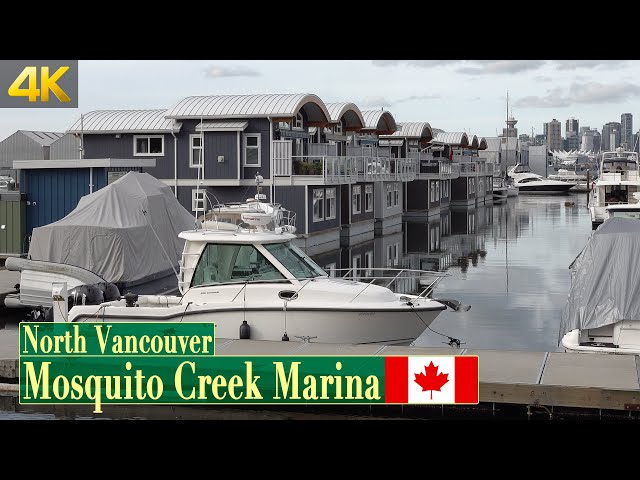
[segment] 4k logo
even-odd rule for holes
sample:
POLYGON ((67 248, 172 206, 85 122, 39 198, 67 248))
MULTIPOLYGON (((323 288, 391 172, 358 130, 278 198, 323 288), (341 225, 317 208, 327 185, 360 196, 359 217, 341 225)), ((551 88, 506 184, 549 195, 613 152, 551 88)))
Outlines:
POLYGON ((13 61, 0 61, 0 87, 5 87, 0 92, 0 107, 77 108, 78 104, 78 60, 41 61, 33 60, 13 61))
POLYGON ((49 66, 44 66, 40 67, 41 75, 41 89, 37 88, 37 66, 27 66, 19 75, 11 85, 8 90, 8 94, 13 97, 19 97, 23 96, 28 97, 28 102, 36 102, 39 96, 42 102, 49 102, 49 91, 51 90, 60 102, 70 102, 70 97, 58 86, 57 82, 63 74, 69 70, 68 66, 59 67, 52 77, 49 74, 49 66), (28 88, 20 88, 24 81, 28 79, 28 88))

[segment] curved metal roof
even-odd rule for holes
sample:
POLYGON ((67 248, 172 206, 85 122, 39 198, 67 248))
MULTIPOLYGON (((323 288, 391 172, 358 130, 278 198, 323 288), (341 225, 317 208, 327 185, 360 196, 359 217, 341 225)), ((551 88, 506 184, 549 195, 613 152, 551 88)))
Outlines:
POLYGON ((365 122, 361 111, 354 103, 327 103, 325 105, 330 115, 330 119, 332 123, 337 123, 340 119, 344 117, 345 125, 346 130, 359 130, 365 126, 365 122))
POLYGON ((432 143, 437 143, 450 145, 457 146, 469 146, 469 140, 467 134, 464 132, 441 132, 437 133, 432 143))
POLYGON ((408 138, 414 138, 423 139, 428 142, 432 140, 433 136, 433 130, 428 122, 404 122, 398 124, 398 130, 392 135, 408 138))
POLYGON ((474 148, 472 149, 477 149, 479 145, 479 142, 477 136, 472 134, 469 134, 468 137, 469 143, 469 147, 474 148))
POLYGON ((330 115, 323 101, 317 96, 313 94, 255 94, 251 95, 229 95, 195 96, 185 97, 167 111, 166 118, 187 119, 185 118, 198 119, 202 117, 209 119, 218 118, 282 117, 290 118, 296 115, 303 108, 310 123, 326 124, 330 122, 330 115))
POLYGON ((479 139, 478 148, 479 150, 483 150, 487 149, 488 146, 487 141, 484 136, 479 139))
POLYGON ((181 124, 175 124, 173 120, 165 118, 166 109, 158 109, 156 110, 101 110, 88 112, 82 116, 82 123, 80 118, 71 126, 67 133, 118 133, 135 132, 139 133, 158 132, 164 132, 179 131, 181 124))
POLYGON ((391 134, 397 130, 398 128, 395 120, 389 111, 375 110, 361 111, 365 122, 364 130, 372 130, 376 133, 381 134, 391 134))

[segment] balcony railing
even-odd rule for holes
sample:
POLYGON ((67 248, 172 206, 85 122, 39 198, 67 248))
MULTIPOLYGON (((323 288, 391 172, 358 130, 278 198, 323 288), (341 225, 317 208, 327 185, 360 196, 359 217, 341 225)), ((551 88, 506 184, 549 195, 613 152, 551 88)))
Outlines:
POLYGON ((412 158, 401 158, 379 157, 362 156, 356 157, 357 173, 358 181, 413 181, 416 177, 417 164, 412 158))

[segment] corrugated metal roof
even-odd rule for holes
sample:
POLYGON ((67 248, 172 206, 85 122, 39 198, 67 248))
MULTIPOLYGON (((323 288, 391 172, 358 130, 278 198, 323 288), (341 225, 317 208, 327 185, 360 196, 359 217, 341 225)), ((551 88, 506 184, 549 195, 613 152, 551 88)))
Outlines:
POLYGON ((482 139, 485 140, 487 146, 486 149, 487 151, 498 152, 501 150, 501 144, 502 138, 500 137, 490 137, 486 138, 482 139))
POLYGON ((479 150, 483 150, 487 149, 487 145, 488 145, 486 140, 485 137, 481 137, 479 140, 478 147, 479 150))
MULTIPOLYGON (((165 118, 166 110, 160 109, 153 110, 101 110, 89 112, 83 115, 82 124, 82 133, 114 133, 137 132, 141 133, 154 132, 164 132, 179 131, 181 124, 179 123, 174 124, 174 120, 165 118)), ((81 119, 79 118, 66 133, 81 133, 81 119)))
POLYGON ((424 139, 429 142, 433 137, 433 132, 429 123, 427 122, 404 122, 397 124, 398 130, 392 134, 394 136, 398 136, 406 138, 413 138, 424 139))
POLYGON ((477 136, 472 134, 468 134, 469 146, 472 148, 478 148, 479 142, 477 136))
POLYGON ((354 103, 344 103, 327 103, 326 106, 332 122, 337 122, 344 117, 346 128, 350 130, 364 128, 365 122, 362 113, 354 103))
POLYGON ((225 95, 203 96, 192 96, 184 98, 166 112, 166 117, 182 119, 187 118, 216 118, 283 117, 294 117, 303 107, 310 122, 322 122, 329 123, 330 115, 325 105, 319 97, 313 94, 256 94, 254 95, 225 95))
POLYGON ((433 127, 435 128, 432 128, 432 132, 434 136, 434 137, 439 133, 443 133, 444 131, 444 130, 437 128, 433 127))
POLYGON ((441 132, 436 135, 432 143, 444 144, 458 146, 468 146, 469 142, 467 134, 464 132, 441 132))
POLYGON ((201 131, 202 129, 205 131, 244 131, 248 125, 248 121, 204 121, 200 123, 195 127, 195 131, 201 131))
POLYGON ((382 134, 391 134, 397 130, 398 130, 395 119, 389 111, 375 110, 367 110, 361 112, 365 122, 365 130, 372 130, 382 134))
POLYGON ((43 146, 48 146, 55 141, 64 136, 64 133, 54 132, 33 131, 23 130, 18 131, 43 146))

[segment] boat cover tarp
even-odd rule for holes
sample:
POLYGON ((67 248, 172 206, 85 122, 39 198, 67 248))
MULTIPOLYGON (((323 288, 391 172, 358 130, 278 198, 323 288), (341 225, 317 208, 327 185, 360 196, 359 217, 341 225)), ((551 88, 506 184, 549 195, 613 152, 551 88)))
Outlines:
POLYGON ((41 260, 78 266, 96 273, 107 281, 115 283, 136 282, 169 270, 178 264, 184 243, 178 236, 181 231, 193 229, 195 224, 194 217, 176 199, 170 187, 146 173, 130 172, 121 178, 97 191, 82 197, 75 209, 59 221, 33 229, 28 255, 32 260, 41 260), (167 256, 172 260, 170 266, 167 256))
POLYGON ((559 335, 559 341, 568 332, 575 329, 590 329, 612 324, 622 320, 640 320, 640 221, 633 219, 612 217, 601 224, 593 233, 583 249, 570 266, 571 285, 566 305, 562 313, 559 335))

